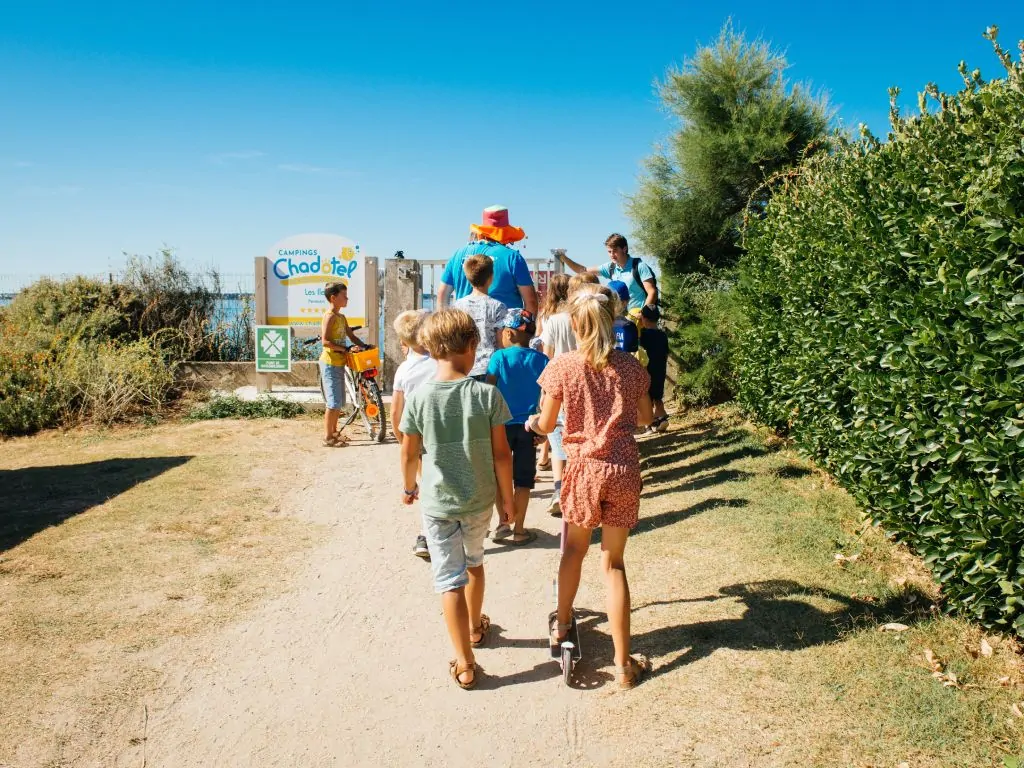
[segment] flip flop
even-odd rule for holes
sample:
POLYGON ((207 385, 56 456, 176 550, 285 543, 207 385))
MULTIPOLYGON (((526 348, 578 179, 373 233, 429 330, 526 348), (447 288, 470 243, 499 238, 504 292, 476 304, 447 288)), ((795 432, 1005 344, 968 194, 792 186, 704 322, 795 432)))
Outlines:
POLYGON ((535 531, 529 529, 525 529, 522 534, 517 534, 525 538, 518 540, 514 537, 518 535, 513 533, 512 537, 506 539, 506 543, 513 546, 523 546, 537 539, 537 535, 535 531))

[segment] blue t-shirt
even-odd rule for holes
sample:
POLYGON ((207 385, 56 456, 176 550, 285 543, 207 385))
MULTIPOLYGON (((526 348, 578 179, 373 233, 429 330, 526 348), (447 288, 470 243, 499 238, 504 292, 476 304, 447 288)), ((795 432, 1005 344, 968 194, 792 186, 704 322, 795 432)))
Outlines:
POLYGON ((609 280, 618 280, 626 284, 630 293, 628 309, 641 308, 646 304, 647 298, 646 290, 642 283, 646 281, 654 280, 655 276, 651 267, 641 260, 638 270, 642 284, 636 284, 633 277, 633 264, 637 257, 629 257, 625 266, 620 268, 614 261, 602 265, 598 274, 602 277, 609 280))
POLYGON ((481 254, 489 256, 494 261, 494 272, 493 281, 488 292, 490 296, 501 302, 508 308, 523 308, 523 301, 519 291, 519 286, 534 286, 533 279, 526 261, 519 252, 504 245, 487 241, 479 241, 468 244, 456 251, 446 264, 441 278, 442 282, 454 288, 453 299, 457 300, 471 294, 472 288, 463 269, 465 258, 471 255, 481 254))
POLYGON ((538 380, 548 361, 546 355, 530 348, 514 346, 496 351, 490 358, 487 374, 496 378, 498 390, 507 403, 512 416, 507 424, 524 424, 529 416, 535 413, 540 401, 541 389, 538 380))

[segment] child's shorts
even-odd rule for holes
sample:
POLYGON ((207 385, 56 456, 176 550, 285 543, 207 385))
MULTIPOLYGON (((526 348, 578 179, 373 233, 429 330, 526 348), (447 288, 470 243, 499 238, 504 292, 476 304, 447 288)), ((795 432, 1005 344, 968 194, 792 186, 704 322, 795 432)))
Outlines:
POLYGON ((567 465, 564 475, 560 499, 563 518, 568 522, 587 529, 603 526, 632 528, 637 524, 642 486, 642 480, 638 466, 627 466, 590 459, 575 459, 567 465))
POLYGON ((536 469, 536 448, 534 444, 534 433, 526 431, 524 424, 506 424, 505 429, 513 460, 513 484, 514 488, 534 489, 535 485, 536 469))
POLYGON ((332 366, 320 360, 321 388, 327 410, 339 410, 345 405, 345 366, 332 366))
POLYGON ((564 448, 562 439, 563 435, 563 418, 560 410, 558 418, 557 425, 553 431, 548 434, 548 440, 551 450, 552 457, 560 461, 567 461, 568 458, 564 448))
POLYGON ((434 582, 434 588, 437 593, 453 591, 465 586, 468 582, 467 568, 483 565, 485 539, 491 516, 491 508, 475 515, 454 519, 446 519, 423 516, 423 533, 427 542, 434 582))

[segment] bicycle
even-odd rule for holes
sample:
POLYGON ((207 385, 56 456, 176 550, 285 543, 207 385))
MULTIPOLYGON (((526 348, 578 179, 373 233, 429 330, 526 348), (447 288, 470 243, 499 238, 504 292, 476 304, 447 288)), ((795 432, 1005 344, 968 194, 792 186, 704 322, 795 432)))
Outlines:
MULTIPOLYGON (((372 442, 381 443, 385 440, 387 433, 386 413, 381 389, 377 380, 380 360, 378 348, 368 344, 361 352, 347 352, 345 378, 347 397, 346 407, 351 407, 351 411, 338 426, 339 432, 352 424, 358 416, 372 442)), ((303 340, 303 346, 310 346, 320 342, 319 337, 303 340)), ((317 370, 318 384, 323 395, 325 393, 318 365, 317 370)), ((361 326, 352 326, 352 332, 360 330, 361 326)))

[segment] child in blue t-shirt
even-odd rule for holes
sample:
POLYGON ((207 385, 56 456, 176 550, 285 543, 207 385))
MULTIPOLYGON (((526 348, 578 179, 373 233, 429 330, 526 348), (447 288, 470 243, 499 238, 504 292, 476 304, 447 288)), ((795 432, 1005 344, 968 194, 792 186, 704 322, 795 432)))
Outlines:
MULTIPOLYGON (((501 330, 503 347, 491 355, 487 370, 487 381, 495 385, 508 404, 512 417, 505 425, 506 432, 513 459, 514 510, 514 528, 502 523, 498 526, 493 537, 495 541, 505 540, 514 545, 526 544, 536 539, 536 533, 525 529, 525 517, 531 492, 535 485, 536 465, 536 453, 533 434, 525 430, 525 421, 538 409, 541 393, 538 380, 548 361, 546 355, 530 348, 530 340, 535 332, 535 324, 530 314, 520 309, 509 309, 501 330)), ((499 499, 498 508, 503 508, 499 499)))

